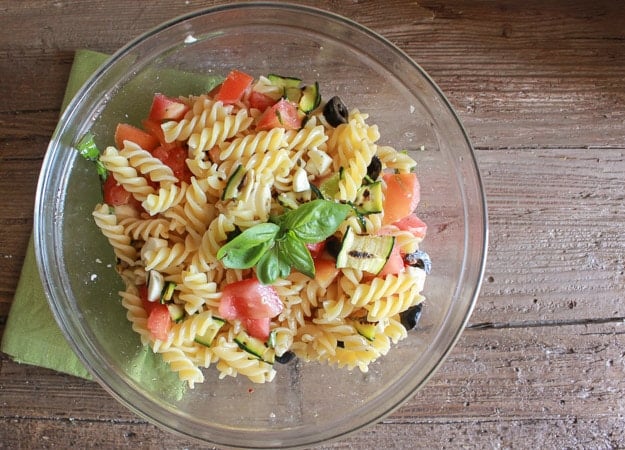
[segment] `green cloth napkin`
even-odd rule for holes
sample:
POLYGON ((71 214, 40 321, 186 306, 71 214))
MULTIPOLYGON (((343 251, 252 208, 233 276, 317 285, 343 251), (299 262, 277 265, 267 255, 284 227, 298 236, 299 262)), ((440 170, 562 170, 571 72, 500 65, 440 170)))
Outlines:
MULTIPOLYGON (((31 236, 22 270, 5 329, 0 349, 17 362, 44 367, 88 379, 92 378, 64 337, 50 310, 36 264, 33 240, 31 236)), ((109 335, 106 340, 107 350, 114 355, 112 365, 121 364, 121 370, 131 383, 135 383, 148 392, 175 401, 182 398, 187 387, 160 357, 147 346, 136 345, 140 342, 125 317, 125 311, 119 301, 101 305, 99 320, 92 320, 93 330, 101 336, 109 335), (127 340, 133 337, 137 338, 135 345, 129 345, 127 340)), ((153 92, 165 92, 169 95, 198 95, 210 90, 223 79, 216 76, 162 67, 146 70, 124 87, 124 95, 119 95, 109 103, 113 109, 121 107, 129 121, 134 116, 143 117, 151 104, 153 92), (128 102, 129 95, 133 102, 128 102)), ((107 60, 108 55, 88 50, 78 50, 75 55, 63 102, 63 110, 87 79, 107 60)), ((81 261, 77 260, 70 263, 80 265, 81 261)))
MULTIPOLYGON (((71 348, 59 328, 50 310, 36 264, 32 235, 31 236, 19 280, 6 325, 0 348, 16 362, 40 366, 77 376, 90 379, 90 375, 71 348)), ((62 106, 63 110, 87 79, 108 57, 104 54, 86 50, 80 50, 76 52, 68 81, 62 106)))

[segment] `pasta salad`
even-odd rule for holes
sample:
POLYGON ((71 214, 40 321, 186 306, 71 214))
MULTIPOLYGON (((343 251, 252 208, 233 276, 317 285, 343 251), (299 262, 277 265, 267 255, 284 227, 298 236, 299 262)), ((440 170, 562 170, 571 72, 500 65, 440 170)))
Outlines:
POLYGON ((241 374, 257 384, 273 380, 279 363, 287 364, 294 357, 367 372, 369 364, 387 353, 415 324, 420 312, 424 282, 431 265, 428 255, 418 249, 428 227, 414 214, 421 194, 414 161, 408 154, 378 143, 380 135, 377 125, 367 123, 368 115, 356 109, 349 110, 338 96, 322 102, 317 83, 304 86, 299 79, 272 74, 256 78, 235 69, 209 93, 174 98, 157 93, 141 127, 122 123, 117 126, 114 143, 100 152, 89 135, 76 146, 83 156, 96 162, 103 181, 103 201, 93 209, 94 220, 113 248, 125 289, 119 293, 133 329, 191 388, 205 379, 203 368, 216 367, 220 378, 241 374))

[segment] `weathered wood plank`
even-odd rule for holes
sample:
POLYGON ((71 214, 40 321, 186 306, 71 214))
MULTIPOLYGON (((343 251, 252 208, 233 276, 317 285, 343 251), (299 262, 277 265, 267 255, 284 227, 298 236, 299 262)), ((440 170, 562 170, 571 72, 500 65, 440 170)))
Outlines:
MULTIPOLYGON (((550 327, 467 330, 450 356, 430 382, 400 409, 373 428, 357 433, 356 442, 364 442, 365 437, 373 440, 393 438, 400 449, 419 436, 439 435, 442 439, 453 438, 451 445, 466 445, 478 441, 484 429, 498 433, 493 439, 505 441, 535 435, 530 443, 546 438, 550 429, 566 435, 571 444, 594 436, 593 443, 611 442, 625 444, 622 394, 625 390, 625 324, 621 323, 550 327), (521 423, 524 430, 520 435, 514 426, 521 423)), ((41 369, 4 361, 0 370, 2 401, 0 420, 12 424, 24 434, 32 423, 40 440, 45 434, 51 442, 69 442, 74 439, 77 445, 87 442, 95 428, 115 445, 126 445, 130 429, 135 442, 151 443, 155 439, 182 446, 176 437, 155 429, 123 408, 95 383, 41 369)), ((432 443, 429 439, 421 444, 425 446, 432 443)))
MULTIPOLYGON (((625 67, 625 26, 615 2, 572 2, 565 7, 541 2, 524 2, 522 9, 514 2, 502 2, 495 7, 489 2, 458 2, 454 5, 438 2, 389 2, 384 14, 373 14, 380 6, 374 2, 326 2, 315 3, 321 7, 330 7, 371 27, 401 47, 430 73, 448 96, 464 121, 475 144, 481 147, 566 145, 571 146, 594 145, 601 146, 618 145, 625 131, 623 105, 625 101, 625 81, 621 75, 625 67)), ((11 18, 3 47, 8 56, 0 62, 0 71, 7 73, 19 72, 22 77, 9 77, 0 89, 2 96, 9 99, 0 108, 4 110, 47 110, 57 108, 76 45, 111 52, 161 20, 205 6, 204 2, 187 2, 172 5, 163 10, 148 8, 140 2, 123 6, 127 13, 111 21, 100 18, 107 10, 94 11, 93 5, 83 2, 42 2, 26 12, 8 2, 7 12, 11 18), (41 28, 35 40, 31 32, 42 20, 42 10, 53 24, 41 28), (17 91, 23 95, 3 95, 17 91), (52 90, 40 83, 51 83, 52 90), (60 32, 71 28, 72 33, 60 32)))

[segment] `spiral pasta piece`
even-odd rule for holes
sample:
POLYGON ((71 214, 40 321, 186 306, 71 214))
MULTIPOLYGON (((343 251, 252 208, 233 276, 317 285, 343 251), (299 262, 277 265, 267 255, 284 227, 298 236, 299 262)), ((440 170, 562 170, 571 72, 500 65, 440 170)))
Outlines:
POLYGON ((100 161, 103 165, 115 179, 119 183, 139 201, 145 200, 149 195, 154 193, 154 188, 148 184, 146 178, 140 175, 134 167, 131 167, 127 158, 119 154, 119 152, 115 147, 109 146, 104 151, 100 157, 100 161))
POLYGON ((204 152, 220 144, 233 137, 238 133, 248 128, 252 123, 252 118, 248 116, 246 109, 241 109, 234 115, 227 115, 223 120, 217 121, 210 127, 203 128, 201 131, 191 134, 187 142, 192 153, 193 157, 201 159, 204 152))
POLYGON ((181 202, 185 196, 188 185, 183 182, 181 186, 174 184, 172 184, 167 187, 163 187, 159 188, 158 193, 149 194, 142 203, 143 208, 152 216, 165 211, 181 202))
POLYGON ((176 183, 178 180, 169 166, 165 165, 162 161, 155 157, 149 152, 143 149, 138 145, 130 141, 124 141, 124 148, 119 151, 119 156, 126 158, 130 166, 134 168, 143 175, 148 177, 152 182, 163 183, 176 183))
POLYGON ((131 238, 124 233, 124 227, 117 223, 117 219, 109 206, 105 204, 101 204, 96 207, 92 214, 96 224, 107 239, 111 245, 117 258, 129 265, 134 265, 137 258, 137 251, 131 244, 131 238))

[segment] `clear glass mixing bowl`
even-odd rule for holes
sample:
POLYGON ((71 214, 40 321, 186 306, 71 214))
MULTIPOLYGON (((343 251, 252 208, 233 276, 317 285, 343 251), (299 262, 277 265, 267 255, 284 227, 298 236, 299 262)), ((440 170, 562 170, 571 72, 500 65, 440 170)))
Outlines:
POLYGON ((396 409, 428 380, 454 345, 468 319, 480 287, 487 246, 487 212, 478 170, 469 139, 448 101, 427 74, 405 54, 377 34, 345 18, 306 7, 280 4, 241 4, 192 13, 159 26, 122 48, 88 81, 64 113, 52 139, 42 167, 35 209, 35 244, 40 271, 54 316, 74 349, 97 381, 127 407, 166 429, 218 445, 263 448, 308 446, 341 436, 375 422, 396 409), (419 214, 430 226, 422 248, 430 254, 434 266, 424 292, 427 298, 419 328, 363 373, 314 364, 297 363, 280 366, 274 382, 255 386, 244 377, 218 379, 214 369, 207 369, 207 380, 190 391, 140 341, 129 325, 117 294, 121 286, 111 248, 94 224, 90 213, 101 198, 100 184, 93 165, 79 157, 73 147, 83 134, 91 130, 98 141, 111 143, 116 122, 136 122, 145 115, 155 91, 181 96, 201 92, 204 76, 224 75, 234 67, 256 76, 273 72, 319 81, 324 99, 337 94, 351 107, 371 114, 368 122, 379 125, 382 143, 406 150, 417 160, 422 192, 419 214))

